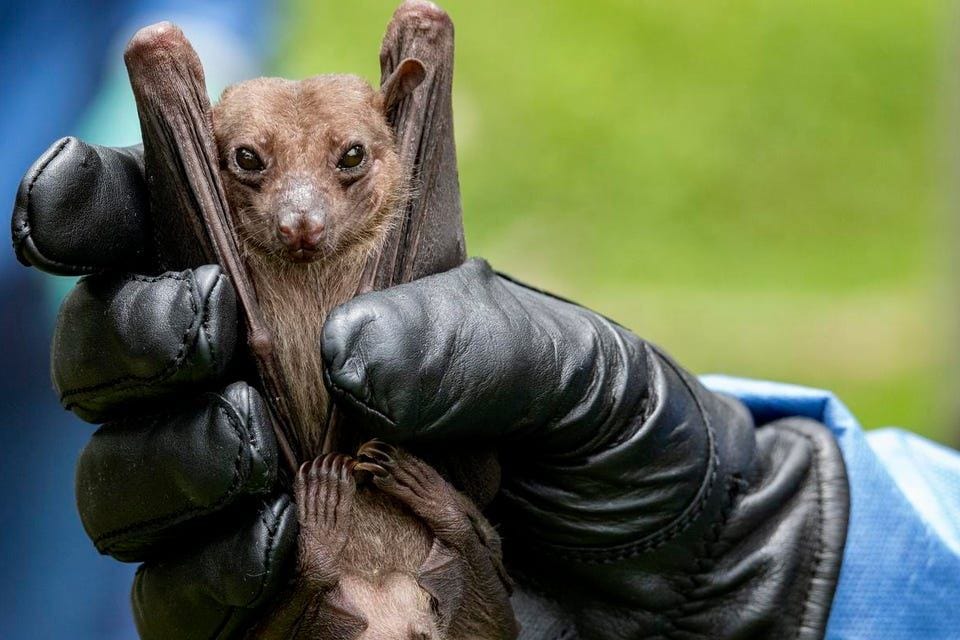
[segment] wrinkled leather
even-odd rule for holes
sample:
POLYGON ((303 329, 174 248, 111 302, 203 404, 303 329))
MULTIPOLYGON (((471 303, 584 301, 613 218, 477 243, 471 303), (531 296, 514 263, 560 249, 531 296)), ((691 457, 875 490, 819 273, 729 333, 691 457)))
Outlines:
POLYGON ((258 393, 242 382, 223 387, 236 345, 237 321, 233 289, 216 266, 156 276, 122 275, 123 271, 158 272, 149 223, 140 147, 113 150, 69 138, 56 142, 28 171, 20 185, 12 219, 13 244, 20 262, 54 274, 99 274, 81 280, 61 308, 52 351, 53 379, 64 404, 89 422, 111 421, 94 434, 77 466, 77 498, 83 524, 101 551, 125 560, 145 559, 134 584, 133 603, 138 627, 143 638, 209 639, 241 637, 249 622, 289 579, 295 554, 297 527, 288 496, 276 492, 277 458, 275 440, 258 393))
POLYGON ((140 636, 145 640, 224 640, 243 637, 262 607, 285 585, 295 560, 297 528, 296 512, 288 495, 282 495, 259 505, 258 509, 245 511, 243 518, 230 522, 206 547, 185 545, 181 553, 171 554, 169 558, 142 565, 135 578, 132 593, 134 616, 140 636))
MULTIPOLYGON (((842 460, 830 435, 819 424, 795 419, 755 428, 741 404, 711 393, 650 344, 596 314, 498 276, 476 260, 448 273, 356 299, 332 313, 321 341, 332 393, 361 419, 390 439, 431 442, 483 440, 501 447, 505 484, 493 509, 504 535, 508 563, 518 582, 513 601, 526 638, 814 638, 822 636, 843 549, 848 501, 842 460)), ((84 280, 64 305, 53 353, 54 379, 66 405, 90 421, 112 420, 86 448, 78 470, 78 499, 85 524, 104 550, 125 558, 148 558, 136 577, 132 600, 140 632, 144 638, 234 638, 289 577, 297 528, 287 495, 263 496, 276 472, 275 446, 248 387, 233 386, 217 395, 202 395, 222 387, 236 338, 236 313, 228 285, 214 267, 150 278, 107 274, 84 280)), ((154 269, 138 154, 66 142, 55 146, 26 174, 13 216, 14 243, 21 261, 55 273, 154 269)))
POLYGON ((84 528, 100 552, 125 561, 145 561, 181 544, 183 539, 192 535, 191 527, 205 526, 203 517, 221 511, 243 497, 267 493, 275 487, 277 467, 277 452, 265 403, 258 392, 244 382, 236 382, 220 393, 204 393, 185 407, 141 417, 129 417, 106 424, 95 433, 80 456, 76 472, 77 502, 84 528))
POLYGON ((846 532, 848 497, 845 473, 832 436, 820 423, 798 418, 767 425, 757 431, 757 454, 753 474, 719 477, 716 502, 705 505, 703 515, 682 532, 641 549, 612 549, 610 555, 590 548, 590 559, 583 558, 578 549, 554 550, 523 545, 523 565, 546 584, 563 579, 567 588, 554 594, 567 607, 577 610, 578 637, 589 639, 649 637, 740 638, 795 638, 806 640, 823 638, 839 571, 846 532))
POLYGON ((155 260, 150 251, 148 218, 142 164, 142 146, 119 149, 88 144, 75 138, 68 137, 57 141, 32 165, 20 183, 12 218, 13 246, 19 261, 51 273, 66 275, 80 275, 108 269, 151 272, 155 260))
POLYGON ((574 611, 578 638, 684 637, 821 638, 838 574, 845 536, 848 499, 844 467, 834 440, 824 426, 804 420, 756 427, 741 403, 712 393, 653 346, 599 315, 497 276, 484 261, 475 260, 449 272, 352 300, 331 313, 321 342, 330 389, 376 432, 394 439, 488 438, 500 442, 503 479, 498 512, 510 569, 529 580, 565 611, 574 611))
POLYGON ((101 422, 122 416, 134 409, 142 409, 150 399, 163 399, 178 391, 194 392, 220 379, 229 364, 237 338, 236 304, 234 290, 217 266, 209 265, 197 269, 152 276, 100 274, 83 278, 62 303, 52 345, 52 378, 63 406, 89 422, 101 422))

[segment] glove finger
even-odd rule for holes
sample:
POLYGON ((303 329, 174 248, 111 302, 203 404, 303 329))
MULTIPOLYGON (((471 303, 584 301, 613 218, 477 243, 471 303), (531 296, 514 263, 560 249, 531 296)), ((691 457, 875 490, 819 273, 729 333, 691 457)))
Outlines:
POLYGON ((52 345, 52 378, 63 406, 89 422, 104 422, 134 411, 146 411, 151 406, 180 392, 215 383, 222 377, 230 361, 236 343, 237 325, 235 296, 232 286, 217 266, 209 265, 197 269, 151 277, 131 275, 100 274, 82 279, 67 297, 61 307, 52 345))
POLYGON ((162 639, 201 640, 241 638, 258 618, 258 609, 273 598, 287 581, 292 571, 297 547, 297 528, 296 513, 288 496, 282 495, 264 504, 254 517, 237 527, 230 527, 209 543, 184 554, 142 565, 135 578, 132 591, 134 615, 140 636, 144 640, 162 639))
POLYGON ((183 539, 186 529, 206 516, 226 508, 246 496, 267 493, 273 489, 277 474, 277 449, 266 405, 258 392, 245 383, 237 381, 219 394, 204 393, 190 406, 180 410, 109 423, 98 429, 82 452, 76 470, 77 503, 83 526, 99 551, 127 562, 155 557, 183 539))
MULTIPOLYGON (((408 284, 360 296, 334 309, 327 318, 321 337, 321 347, 325 365, 325 380, 333 395, 371 418, 378 434, 391 440, 437 435, 441 423, 454 423, 460 436, 477 436, 487 427, 496 428, 507 423, 495 421, 483 425, 471 423, 471 415, 460 415, 459 407, 450 394, 469 388, 477 389, 475 375, 486 389, 502 381, 511 386, 507 358, 493 357, 510 350, 511 337, 497 345, 489 334, 479 341, 471 340, 478 322, 497 304, 487 294, 489 281, 496 277, 486 263, 471 261, 462 267, 408 284), (456 411, 457 415, 445 421, 449 411, 456 411)), ((487 410, 484 421, 492 416, 487 410)))
MULTIPOLYGON (((536 430, 543 425, 559 425, 548 435, 555 441, 566 436, 566 424, 575 420, 574 410, 594 387, 604 360, 609 322, 573 305, 499 278, 482 260, 472 260, 448 272, 356 298, 333 310, 325 323, 321 339, 326 381, 333 395, 358 412, 378 435, 395 441, 414 437, 421 441, 518 436, 558 450, 571 450, 558 442, 549 443, 536 430)), ((575 434, 577 441, 589 437, 584 432, 575 434)))
POLYGON ((143 173, 142 147, 116 148, 91 145, 75 138, 63 138, 55 143, 35 162, 22 179, 17 195, 12 220, 13 245, 20 262, 54 274, 79 275, 108 269, 142 272, 152 271, 153 261, 149 243, 148 206, 143 173))

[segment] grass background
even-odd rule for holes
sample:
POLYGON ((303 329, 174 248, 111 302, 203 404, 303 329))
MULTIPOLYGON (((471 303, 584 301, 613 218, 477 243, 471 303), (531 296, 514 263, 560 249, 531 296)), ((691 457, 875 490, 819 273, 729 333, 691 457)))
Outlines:
MULTIPOLYGON (((945 29, 948 9, 941 1, 729 0, 690 3, 631 0, 520 2, 504 0, 448 0, 442 3, 456 23, 455 119, 468 248, 502 270, 595 308, 658 343, 695 372, 722 372, 831 388, 871 427, 897 423, 947 443, 960 444, 956 414, 955 297, 950 252, 954 243, 948 204, 951 92, 944 72, 954 36, 945 29)), ((354 0, 348 3, 296 0, 286 3, 276 73, 292 77, 347 70, 378 80, 377 51, 396 0, 354 0)))

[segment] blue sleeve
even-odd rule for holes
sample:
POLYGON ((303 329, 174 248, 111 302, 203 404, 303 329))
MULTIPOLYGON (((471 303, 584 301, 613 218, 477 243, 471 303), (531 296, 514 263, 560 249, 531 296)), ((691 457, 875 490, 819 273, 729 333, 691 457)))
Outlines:
POLYGON ((702 380, 711 389, 738 397, 749 407, 758 425, 786 416, 801 415, 821 421, 832 430, 843 453, 850 485, 851 512, 843 562, 826 635, 828 639, 869 639, 960 638, 960 454, 903 431, 890 429, 865 433, 848 409, 829 392, 788 385, 707 375, 702 380))

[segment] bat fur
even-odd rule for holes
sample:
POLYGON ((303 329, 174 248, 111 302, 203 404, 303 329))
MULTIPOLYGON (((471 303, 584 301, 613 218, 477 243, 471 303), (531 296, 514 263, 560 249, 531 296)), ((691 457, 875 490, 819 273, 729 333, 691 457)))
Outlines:
POLYGON ((319 340, 326 313, 355 294, 369 256, 380 250, 397 221, 410 183, 385 116, 388 110, 417 86, 424 76, 421 63, 403 60, 378 92, 355 76, 329 75, 295 81, 263 77, 229 87, 211 113, 222 178, 242 254, 252 278, 264 322, 274 337, 275 355, 290 389, 294 432, 308 459, 297 474, 295 493, 301 530, 297 577, 279 607, 251 636, 260 639, 298 638, 324 640, 508 640, 518 633, 508 598, 509 584, 501 563, 499 538, 477 508, 425 462, 383 443, 367 443, 355 457, 323 451, 328 400, 323 384, 319 340))
MULTIPOLYGON (((381 639, 511 639, 517 634, 496 534, 474 505, 424 462, 384 444, 368 443, 353 456, 327 452, 331 443, 321 444, 326 407, 316 340, 328 309, 359 291, 403 282, 459 264, 464 253, 450 109, 453 50, 453 25, 443 11, 425 0, 408 0, 393 15, 380 57, 386 75, 379 92, 350 76, 326 76, 298 82, 263 79, 243 83, 226 92, 214 113, 208 103, 200 60, 180 29, 167 22, 143 28, 132 38, 124 54, 140 117, 156 254, 163 269, 184 269, 217 260, 233 281, 247 327, 248 339, 276 424, 278 442, 293 473, 300 528, 296 579, 251 633, 254 638, 381 639), (401 212, 411 166, 424 188, 401 212), (410 94, 424 73, 410 53, 428 61, 426 89, 410 94), (297 460, 311 460, 297 471, 297 460)), ((456 462, 447 454, 446 471, 483 504, 497 485, 498 466, 488 454, 456 462)), ((351 432, 351 425, 338 422, 332 433, 351 432)))

